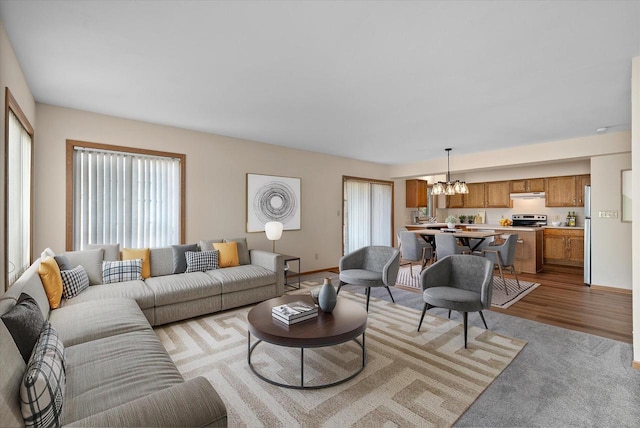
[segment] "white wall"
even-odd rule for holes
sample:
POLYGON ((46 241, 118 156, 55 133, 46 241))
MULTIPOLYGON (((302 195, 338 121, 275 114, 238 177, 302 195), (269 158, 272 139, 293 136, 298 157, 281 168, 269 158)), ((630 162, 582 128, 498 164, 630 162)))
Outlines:
POLYGON ((640 185, 636 185, 640 182, 640 57, 634 57, 632 64, 632 91, 631 95, 632 113, 631 117, 632 123, 632 181, 634 184, 632 191, 632 214, 633 218, 632 229, 632 279, 633 283, 632 292, 633 305, 632 309, 633 313, 633 338, 634 360, 636 368, 640 368, 640 185))
MULTIPOLYGON (((0 231, 0 277, 4 285, 5 278, 5 248, 4 225, 4 218, 6 198, 4 194, 5 168, 4 150, 5 142, 5 121, 4 117, 5 105, 5 88, 8 87, 13 96, 34 129, 36 125, 36 113, 35 102, 11 44, 2 21, 0 21, 0 87, 1 91, 0 100, 0 105, 2 113, 2 120, 0 120, 0 135, 2 139, 2 150, 0 150, 0 177, 2 177, 2 186, 0 186, 0 192, 2 203, 2 207, 0 210, 0 231)), ((34 143, 34 151, 37 152, 38 148, 37 132, 34 143)), ((4 286, 0 287, 0 292, 4 291, 4 286)))
POLYGON ((306 272, 337 266, 342 252, 342 175, 382 179, 388 179, 389 172, 386 166, 209 134, 41 104, 37 104, 38 132, 39 149, 35 158, 36 181, 35 249, 36 253, 49 246, 56 252, 65 250, 65 140, 70 139, 182 153, 186 153, 186 239, 188 243, 209 238, 247 236, 250 248, 271 249, 271 244, 262 233, 246 233, 246 173, 258 173, 301 178, 302 218, 300 231, 285 231, 281 240, 276 243, 276 251, 301 256, 302 270, 306 272))

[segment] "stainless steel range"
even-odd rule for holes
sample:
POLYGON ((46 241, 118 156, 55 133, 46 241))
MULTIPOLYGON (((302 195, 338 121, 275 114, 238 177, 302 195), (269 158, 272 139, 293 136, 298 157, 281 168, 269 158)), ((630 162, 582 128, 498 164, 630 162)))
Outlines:
POLYGON ((539 227, 547 225, 547 215, 541 214, 513 214, 512 217, 512 226, 529 227, 539 227))

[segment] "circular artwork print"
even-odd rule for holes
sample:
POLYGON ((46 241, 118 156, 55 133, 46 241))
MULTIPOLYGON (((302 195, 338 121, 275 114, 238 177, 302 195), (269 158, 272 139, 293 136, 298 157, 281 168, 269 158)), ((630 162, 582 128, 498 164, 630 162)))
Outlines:
POLYGON ((263 224, 270 221, 279 221, 286 224, 295 214, 297 209, 297 200, 293 189, 288 185, 282 182, 272 181, 259 188, 255 195, 253 202, 254 213, 263 224))

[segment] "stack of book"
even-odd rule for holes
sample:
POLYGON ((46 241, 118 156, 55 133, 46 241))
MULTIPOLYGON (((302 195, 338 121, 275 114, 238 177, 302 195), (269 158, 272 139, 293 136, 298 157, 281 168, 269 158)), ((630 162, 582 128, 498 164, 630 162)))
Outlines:
POLYGON ((316 307, 310 303, 299 301, 273 307, 272 310, 272 315, 274 319, 290 325, 317 317, 318 311, 316 307))

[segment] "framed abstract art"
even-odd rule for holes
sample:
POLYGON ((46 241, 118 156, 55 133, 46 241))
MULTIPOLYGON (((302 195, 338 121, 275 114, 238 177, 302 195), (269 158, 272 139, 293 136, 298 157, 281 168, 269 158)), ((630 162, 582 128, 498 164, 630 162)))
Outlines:
POLYGON ((297 178, 247 173, 247 232, 264 232, 266 223, 270 221, 278 221, 283 223, 283 230, 299 230, 301 226, 301 179, 297 178))

